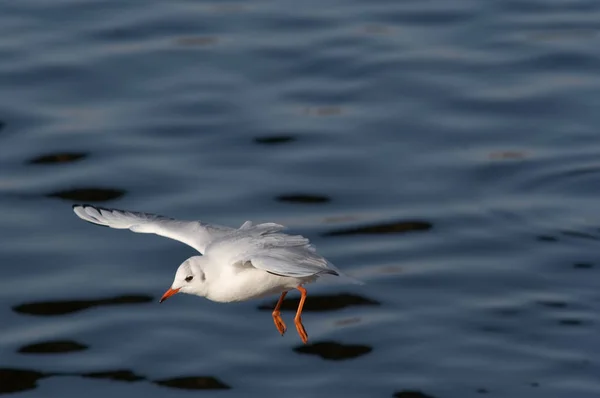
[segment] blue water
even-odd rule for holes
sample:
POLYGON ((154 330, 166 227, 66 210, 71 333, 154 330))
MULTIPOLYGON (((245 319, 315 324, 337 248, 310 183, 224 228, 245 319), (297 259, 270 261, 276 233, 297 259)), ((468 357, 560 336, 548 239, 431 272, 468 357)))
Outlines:
MULTIPOLYGON (((483 396, 530 397, 600 397, 600 111, 600 4, 596 1, 476 0, 270 1, 61 1, 21 0, 0 3, 0 367, 0 393, 26 397, 112 396, 347 397, 457 398, 483 396), (303 320, 311 339, 305 347, 292 328, 281 338, 271 320, 272 299, 224 305, 184 294, 158 305, 179 264, 194 253, 190 247, 163 238, 93 227, 73 216, 71 204, 83 202, 236 226, 247 220, 279 222, 312 239, 319 251, 345 272, 365 281, 366 285, 311 285, 303 320)), ((282 316, 290 327, 297 295, 291 293, 282 316)))

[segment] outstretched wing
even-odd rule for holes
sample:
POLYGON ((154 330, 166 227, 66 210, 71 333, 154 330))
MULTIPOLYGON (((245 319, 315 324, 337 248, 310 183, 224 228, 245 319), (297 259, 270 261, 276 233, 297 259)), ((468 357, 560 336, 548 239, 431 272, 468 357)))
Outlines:
POLYGON ((134 232, 141 233, 152 233, 182 242, 194 248, 203 254, 208 244, 212 241, 236 229, 223 226, 206 224, 198 221, 183 221, 157 215, 153 214, 105 208, 88 205, 74 205, 73 210, 77 216, 84 220, 92 223, 117 229, 128 229, 134 232))
POLYGON ((206 255, 224 264, 244 264, 251 263, 254 267, 280 276, 297 277, 305 277, 317 274, 329 274, 338 275, 337 270, 325 259, 316 253, 314 247, 310 245, 309 240, 299 235, 292 236, 280 232, 284 227, 277 224, 267 223, 236 230, 213 241, 206 249, 206 255))

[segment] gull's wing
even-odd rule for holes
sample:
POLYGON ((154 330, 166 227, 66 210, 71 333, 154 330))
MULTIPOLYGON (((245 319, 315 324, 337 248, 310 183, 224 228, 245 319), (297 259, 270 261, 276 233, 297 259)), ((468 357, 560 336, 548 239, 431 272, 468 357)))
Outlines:
POLYGON ((182 242, 194 248, 203 254, 208 244, 212 241, 236 229, 227 227, 202 223, 198 221, 183 221, 157 215, 153 214, 114 209, 110 209, 88 205, 74 205, 73 210, 77 216, 84 220, 95 224, 118 229, 128 229, 134 232, 141 233, 152 233, 182 242))
POLYGON ((314 247, 310 245, 309 240, 299 235, 294 236, 285 234, 280 232, 284 227, 278 224, 268 223, 238 229, 211 242, 206 248, 206 255, 224 264, 237 264, 242 265, 250 263, 255 267, 276 275, 291 277, 306 277, 318 274, 328 274, 339 275, 337 269, 325 259, 316 253, 314 247))

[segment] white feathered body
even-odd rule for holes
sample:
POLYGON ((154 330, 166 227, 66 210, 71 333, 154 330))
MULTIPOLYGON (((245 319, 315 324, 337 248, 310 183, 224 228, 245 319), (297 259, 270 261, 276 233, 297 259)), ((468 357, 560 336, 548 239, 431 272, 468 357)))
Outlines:
POLYGON ((205 268, 206 276, 211 282, 205 297, 211 300, 221 302, 243 301, 280 293, 293 289, 303 284, 314 282, 322 274, 338 274, 331 264, 317 253, 307 238, 280 233, 285 228, 279 224, 267 223, 253 226, 249 221, 241 227, 221 236, 207 245, 203 258, 194 258, 190 261, 201 261, 211 266, 205 268))
POLYGON ((211 281, 205 293, 205 297, 211 301, 220 302, 236 302, 265 297, 291 290, 303 284, 313 282, 318 278, 315 276, 302 278, 286 277, 271 274, 253 267, 249 266, 238 270, 232 267, 212 268, 210 272, 214 271, 219 274, 215 277, 207 276, 211 281))

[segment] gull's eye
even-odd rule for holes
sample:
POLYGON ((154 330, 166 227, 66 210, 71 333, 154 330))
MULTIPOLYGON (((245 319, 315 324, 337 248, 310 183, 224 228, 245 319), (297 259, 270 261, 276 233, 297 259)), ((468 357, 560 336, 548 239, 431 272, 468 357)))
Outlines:
POLYGON ((186 282, 190 282, 193 278, 193 276, 187 276, 185 279, 186 282))

